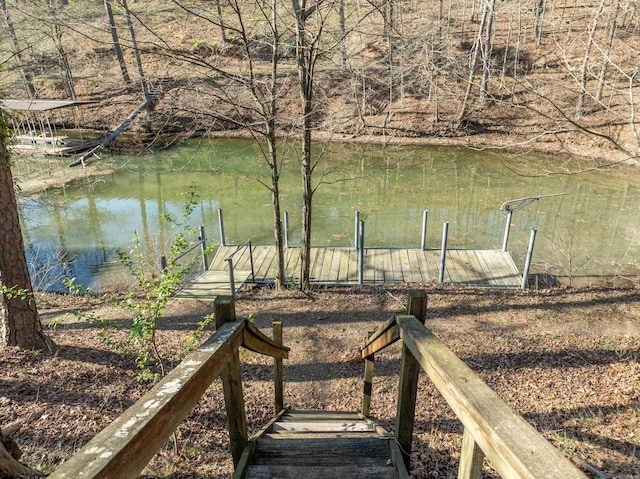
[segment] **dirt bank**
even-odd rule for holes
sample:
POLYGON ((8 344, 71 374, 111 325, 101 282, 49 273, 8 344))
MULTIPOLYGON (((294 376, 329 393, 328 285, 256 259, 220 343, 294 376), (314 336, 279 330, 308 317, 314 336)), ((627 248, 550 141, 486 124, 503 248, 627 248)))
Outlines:
MULTIPOLYGON (((427 325, 513 408, 590 476, 629 479, 639 477, 640 383, 640 293, 635 289, 562 289, 539 292, 468 290, 430 287, 427 325)), ((95 327, 79 320, 73 311, 97 314, 105 318, 125 321, 127 314, 115 306, 112 299, 45 295, 38 300, 43 320, 58 348, 53 356, 7 349, 0 354, 0 422, 5 423, 43 407, 46 414, 21 429, 16 439, 25 452, 23 461, 48 473, 147 391, 150 385, 136 381, 135 358, 109 350, 97 337, 95 327)), ((323 288, 309 297, 292 291, 277 295, 269 289, 248 289, 241 291, 237 303, 238 315, 252 315, 256 325, 268 334, 273 320, 283 320, 285 344, 292 348, 290 359, 285 362, 285 405, 292 407, 358 411, 361 400, 363 366, 358 349, 365 335, 404 307, 407 287, 323 288)), ((217 478, 230 477, 231 464, 221 388, 217 380, 179 429, 180 455, 174 456, 170 442, 155 456, 144 477, 217 478)), ((455 478, 463 428, 425 376, 421 374, 411 472, 415 478, 455 478)), ((241 355, 249 429, 256 432, 272 415, 271 361, 245 350, 241 355)), ((388 430, 393 430, 399 366, 398 346, 377 355, 371 415, 388 430)), ((171 365, 173 356, 182 350, 189 332, 212 306, 198 302, 171 301, 159 333, 162 354, 171 365)), ((482 477, 497 477, 488 464, 482 477)))

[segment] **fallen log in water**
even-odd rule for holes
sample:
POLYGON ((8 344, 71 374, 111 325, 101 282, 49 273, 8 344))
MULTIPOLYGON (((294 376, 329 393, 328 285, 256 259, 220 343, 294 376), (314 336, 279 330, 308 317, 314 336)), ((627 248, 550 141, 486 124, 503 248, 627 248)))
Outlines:
POLYGON ((127 128, 136 117, 154 101, 154 97, 151 96, 140 105, 114 130, 106 135, 103 141, 98 145, 82 155, 82 157, 67 166, 72 167, 82 164, 84 166, 87 159, 94 155, 98 151, 109 145, 119 134, 127 128))

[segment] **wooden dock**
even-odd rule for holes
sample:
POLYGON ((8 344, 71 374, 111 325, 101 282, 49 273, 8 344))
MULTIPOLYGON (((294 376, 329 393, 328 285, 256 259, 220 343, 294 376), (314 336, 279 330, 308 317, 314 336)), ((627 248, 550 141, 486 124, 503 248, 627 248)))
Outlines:
MULTIPOLYGON (((182 291, 178 296, 184 299, 213 300, 216 295, 231 295, 227 259, 234 251, 233 264, 236 290, 246 281, 263 284, 273 283, 277 266, 275 245, 247 247, 219 246, 208 272, 182 291)), ((440 249, 364 248, 363 284, 388 284, 409 283, 428 284, 439 281, 440 249)), ((446 253, 444 283, 472 287, 512 289, 521 287, 522 278, 509 252, 498 250, 479 250, 449 249, 446 253)), ((310 274, 312 284, 337 285, 359 285, 358 258, 358 249, 346 247, 315 247, 311 249, 310 274)), ((285 251, 286 281, 297 282, 300 276, 300 248, 289 248, 285 251)))

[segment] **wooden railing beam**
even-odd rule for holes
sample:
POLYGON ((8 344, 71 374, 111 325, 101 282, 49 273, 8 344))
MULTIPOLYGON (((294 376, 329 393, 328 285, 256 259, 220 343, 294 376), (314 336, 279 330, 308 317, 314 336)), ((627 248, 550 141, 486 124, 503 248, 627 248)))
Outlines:
MULTIPOLYGON (((407 346, 403 344, 396 418, 395 431, 396 439, 401 448, 406 468, 410 470, 410 460, 417 394, 417 387, 420 365, 407 346)), ((407 313, 422 323, 426 321, 426 312, 427 296, 425 291, 411 290, 409 294, 407 313)))
POLYGON ((248 321, 243 332, 243 347, 257 353, 281 359, 288 359, 290 349, 279 344, 264 334, 248 321))
POLYGON ((131 479, 136 478, 172 433, 190 412, 210 385, 225 367, 233 353, 241 345, 243 322, 238 321, 224 325, 208 340, 181 363, 139 400, 99 433, 73 456, 55 470, 48 478, 55 479, 76 479, 80 477, 88 479, 106 478, 131 479))
POLYGON ((586 479, 585 475, 574 466, 538 432, 519 415, 514 412, 503 400, 433 334, 412 316, 397 316, 396 320, 400 328, 403 345, 407 347, 463 424, 467 433, 481 449, 493 467, 503 479, 536 479, 545 478, 586 479))
MULTIPOLYGON (((234 466, 238 465, 247 441, 247 426, 242 387, 242 383, 239 353, 236 348, 227 365, 220 374, 222 380, 226 411, 229 424, 229 433, 234 466)), ((227 322, 235 320, 235 305, 232 297, 220 296, 215 299, 214 305, 216 328, 220 328, 227 322)))
POLYGON ((394 325, 385 330, 363 348, 361 353, 363 360, 372 357, 376 353, 396 342, 400 339, 399 329, 397 325, 394 325))

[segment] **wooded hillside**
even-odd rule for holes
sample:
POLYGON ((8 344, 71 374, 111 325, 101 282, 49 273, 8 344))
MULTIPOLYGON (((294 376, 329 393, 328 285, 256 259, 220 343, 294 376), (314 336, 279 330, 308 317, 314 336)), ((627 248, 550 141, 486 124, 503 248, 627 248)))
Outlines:
POLYGON ((158 98, 154 111, 138 125, 152 131, 203 131, 245 128, 264 115, 264 101, 276 104, 276 124, 279 131, 296 133, 301 124, 300 79, 307 75, 314 93, 310 118, 313 129, 347 136, 368 134, 407 137, 456 137, 480 133, 489 134, 492 146, 553 145, 549 150, 588 153, 589 149, 619 150, 624 157, 635 157, 640 149, 639 126, 636 112, 640 107, 640 4, 634 0, 507 0, 440 0, 436 2, 405 0, 287 2, 240 0, 137 0, 104 0, 0 0, 4 24, 0 39, 3 70, 0 85, 8 97, 20 97, 101 99, 101 106, 85 111, 77 121, 84 126, 105 128, 121 121, 143 97, 142 89, 158 98), (314 60, 306 73, 300 70, 301 47, 314 60), (133 39, 138 41, 140 64, 135 60, 133 39), (301 26, 305 44, 296 48, 301 26), (107 10, 113 11, 113 30, 109 25, 107 10), (123 52, 123 62, 118 62, 117 44, 123 52))

